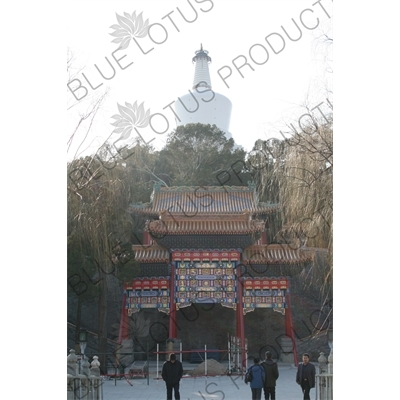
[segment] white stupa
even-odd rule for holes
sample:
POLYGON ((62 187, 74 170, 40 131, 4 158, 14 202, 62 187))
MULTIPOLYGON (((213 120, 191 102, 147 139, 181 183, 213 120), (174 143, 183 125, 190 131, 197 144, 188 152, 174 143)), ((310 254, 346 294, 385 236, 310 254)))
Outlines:
POLYGON ((192 123, 198 123, 216 125, 220 130, 224 131, 227 138, 233 138, 229 130, 232 107, 231 101, 226 97, 212 90, 211 81, 209 71, 209 64, 212 58, 208 56, 208 51, 204 50, 201 44, 201 49, 195 52, 195 56, 192 60, 195 64, 195 71, 192 89, 187 94, 178 97, 175 103, 175 111, 177 115, 176 121, 177 126, 192 123))

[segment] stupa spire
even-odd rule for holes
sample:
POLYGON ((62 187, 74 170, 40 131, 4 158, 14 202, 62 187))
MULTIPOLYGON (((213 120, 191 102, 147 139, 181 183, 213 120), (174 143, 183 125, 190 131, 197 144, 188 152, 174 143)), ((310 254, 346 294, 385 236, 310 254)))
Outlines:
POLYGON ((195 67, 195 71, 192 89, 196 89, 198 87, 205 87, 211 89, 211 82, 208 65, 211 61, 211 57, 208 56, 208 51, 203 49, 202 43, 199 50, 195 51, 196 55, 192 58, 192 62, 196 63, 195 67))
POLYGON ((215 125, 224 132, 228 139, 232 137, 229 131, 232 103, 227 97, 212 90, 209 69, 209 65, 211 59, 201 43, 200 50, 195 51, 195 56, 191 59, 195 65, 195 71, 192 89, 187 93, 179 97, 175 102, 175 107, 177 126, 197 123, 215 125))

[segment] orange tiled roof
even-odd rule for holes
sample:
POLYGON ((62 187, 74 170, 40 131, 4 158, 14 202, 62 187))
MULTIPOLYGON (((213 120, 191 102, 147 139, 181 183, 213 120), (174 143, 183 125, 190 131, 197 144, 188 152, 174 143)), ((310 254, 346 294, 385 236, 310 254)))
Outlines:
POLYGON ((196 234, 245 234, 257 232, 261 232, 265 230, 265 223, 262 221, 250 220, 252 221, 244 220, 197 220, 190 219, 186 220, 180 221, 171 220, 167 221, 155 220, 150 222, 147 227, 150 232, 155 233, 168 234, 175 235, 196 234))
POLYGON ((294 264, 305 263, 311 261, 312 257, 309 252, 304 251, 301 249, 292 249, 289 245, 281 244, 273 244, 267 245, 253 245, 245 249, 243 253, 243 264, 294 264))
POLYGON ((255 187, 233 186, 187 186, 183 187, 158 187, 153 191, 151 203, 139 204, 131 205, 131 212, 153 215, 159 215, 166 212, 173 214, 183 214, 189 217, 201 214, 241 214, 246 213, 255 214, 268 213, 273 212, 279 209, 279 204, 275 204, 259 203, 256 198, 255 187))

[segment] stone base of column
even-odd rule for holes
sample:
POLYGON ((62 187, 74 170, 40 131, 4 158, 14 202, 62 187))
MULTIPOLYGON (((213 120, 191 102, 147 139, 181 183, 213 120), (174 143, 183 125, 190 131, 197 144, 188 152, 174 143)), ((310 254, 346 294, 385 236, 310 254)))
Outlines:
POLYGON ((284 363, 288 363, 293 364, 294 362, 294 356, 293 352, 289 353, 281 353, 280 360, 280 361, 284 363))
POLYGON ((281 349, 282 351, 280 357, 280 361, 284 362, 285 363, 294 363, 294 359, 293 346, 292 339, 289 337, 285 336, 280 338, 281 349))

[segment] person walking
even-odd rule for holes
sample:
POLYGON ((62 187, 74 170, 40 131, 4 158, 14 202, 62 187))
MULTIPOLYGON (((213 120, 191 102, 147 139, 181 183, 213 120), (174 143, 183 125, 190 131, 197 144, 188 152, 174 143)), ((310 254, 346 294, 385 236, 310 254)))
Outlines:
POLYGON ((252 400, 261 400, 261 398, 262 390, 264 386, 265 376, 265 372, 264 368, 260 365, 260 358, 256 357, 254 359, 254 363, 248 370, 248 372, 251 371, 253 378, 250 382, 250 384, 252 395, 252 400))
POLYGON ((269 350, 265 354, 265 360, 261 364, 265 371, 265 375, 266 377, 264 387, 264 392, 265 400, 270 400, 268 399, 275 400, 276 398, 276 393, 275 389, 276 385, 276 381, 279 376, 278 366, 276 362, 272 360, 272 354, 269 350))
POLYGON ((178 360, 176 360, 176 355, 173 353, 171 353, 168 361, 164 362, 162 370, 162 379, 166 382, 167 396, 167 400, 172 400, 172 391, 174 391, 174 396, 175 400, 180 400, 179 384, 181 377, 182 379, 183 371, 182 363, 178 360))
POLYGON ((315 387, 315 380, 316 370, 314 365, 309 362, 309 353, 304 353, 302 357, 303 362, 299 364, 296 376, 296 381, 301 387, 304 395, 303 400, 310 400, 310 389, 315 387))

